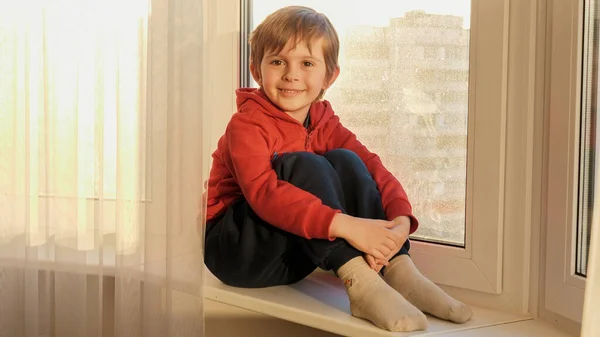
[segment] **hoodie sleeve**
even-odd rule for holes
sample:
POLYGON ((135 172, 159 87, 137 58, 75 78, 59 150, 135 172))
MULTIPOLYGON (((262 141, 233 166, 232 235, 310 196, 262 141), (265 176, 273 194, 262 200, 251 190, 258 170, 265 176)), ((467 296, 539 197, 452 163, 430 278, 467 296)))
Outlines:
POLYGON ((334 116, 331 120, 332 129, 327 146, 327 150, 342 148, 350 150, 357 154, 365 164, 369 172, 375 181, 378 189, 381 194, 383 206, 388 220, 391 220, 399 216, 408 216, 411 220, 410 234, 414 233, 419 225, 418 221, 412 213, 412 207, 405 191, 401 184, 394 175, 385 168, 378 155, 369 151, 357 138, 353 133, 342 125, 338 116, 334 116))
POLYGON ((285 181, 279 180, 271 165, 271 155, 267 139, 267 132, 259 123, 244 115, 238 115, 233 118, 227 127, 226 134, 231 161, 228 166, 239 185, 246 200, 257 215, 270 224, 299 236, 310 239, 314 238, 334 240, 329 235, 329 228, 335 214, 342 212, 322 204, 321 200, 312 194, 301 189, 285 181))

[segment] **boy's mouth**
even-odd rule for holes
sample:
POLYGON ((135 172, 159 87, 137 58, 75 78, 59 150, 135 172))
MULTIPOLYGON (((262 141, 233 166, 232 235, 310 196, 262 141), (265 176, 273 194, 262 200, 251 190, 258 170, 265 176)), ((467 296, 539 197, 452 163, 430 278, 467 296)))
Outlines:
POLYGON ((302 90, 286 89, 279 88, 278 91, 279 91, 285 94, 297 94, 301 92, 302 92, 302 90))

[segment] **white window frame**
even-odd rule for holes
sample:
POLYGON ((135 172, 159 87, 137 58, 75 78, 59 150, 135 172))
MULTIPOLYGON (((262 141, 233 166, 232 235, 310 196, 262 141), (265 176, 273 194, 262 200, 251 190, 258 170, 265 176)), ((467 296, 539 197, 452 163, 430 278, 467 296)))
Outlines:
MULTIPOLYGON (((540 3, 536 0, 472 0, 469 114, 469 140, 466 245, 466 249, 413 241, 411 255, 419 269, 431 280, 441 285, 452 295, 467 302, 515 312, 528 312, 535 296, 530 293, 530 268, 536 264, 530 245, 536 228, 531 226, 537 215, 533 213, 535 172, 541 166, 536 163, 538 143, 534 138, 540 127, 536 103, 536 87, 539 44, 536 35, 542 22, 538 18, 540 3)), ((204 102, 205 108, 215 112, 208 126, 211 138, 210 146, 212 150, 235 109, 234 93, 238 83, 241 0, 208 0, 208 11, 215 14, 210 16, 205 31, 205 66, 208 70, 204 83, 210 99, 204 102)))
MULTIPOLYGON (((238 87, 239 80, 240 62, 239 48, 240 40, 240 0, 205 0, 207 15, 204 25, 203 64, 204 74, 203 83, 204 93, 203 97, 210 98, 203 101, 203 110, 208 112, 208 122, 204 126, 203 133, 211 137, 205 144, 204 153, 212 153, 216 148, 219 137, 223 134, 232 114, 236 111, 235 91, 238 87)), ((208 171, 211 166, 204 163, 203 167, 206 171, 204 176, 208 178, 208 171)))
POLYGON ((575 274, 575 243, 577 223, 578 184, 581 101, 581 76, 583 13, 583 1, 560 1, 552 0, 552 16, 548 19, 552 20, 552 29, 550 57, 549 82, 547 109, 549 119, 548 138, 546 221, 547 225, 545 288, 544 307, 549 310, 581 324, 586 279, 575 274))

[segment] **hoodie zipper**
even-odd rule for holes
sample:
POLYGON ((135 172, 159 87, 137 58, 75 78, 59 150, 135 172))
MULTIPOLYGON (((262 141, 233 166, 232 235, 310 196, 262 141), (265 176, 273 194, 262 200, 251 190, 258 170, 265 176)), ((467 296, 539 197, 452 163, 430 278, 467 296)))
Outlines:
POLYGON ((312 130, 309 128, 310 129, 306 130, 305 143, 305 150, 308 150, 309 148, 310 142, 310 138, 312 134, 312 130))
POLYGON ((307 132, 305 139, 305 149, 308 150, 309 146, 309 133, 307 132))

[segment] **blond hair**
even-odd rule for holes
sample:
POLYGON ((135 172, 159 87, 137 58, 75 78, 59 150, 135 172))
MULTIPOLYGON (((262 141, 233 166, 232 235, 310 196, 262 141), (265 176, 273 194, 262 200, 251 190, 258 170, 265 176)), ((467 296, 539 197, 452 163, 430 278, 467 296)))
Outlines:
MULTIPOLYGON (((264 21, 257 26, 255 30, 251 33, 249 41, 250 47, 250 61, 260 74, 260 65, 266 52, 272 52, 279 53, 291 39, 297 44, 301 42, 306 43, 310 52, 310 42, 323 37, 323 51, 326 67, 326 78, 330 81, 338 66, 339 44, 339 39, 335 29, 329 20, 325 15, 307 7, 301 6, 289 6, 280 9, 267 16, 264 21)), ((318 100, 322 98, 324 94, 324 89, 317 99, 318 100)))

